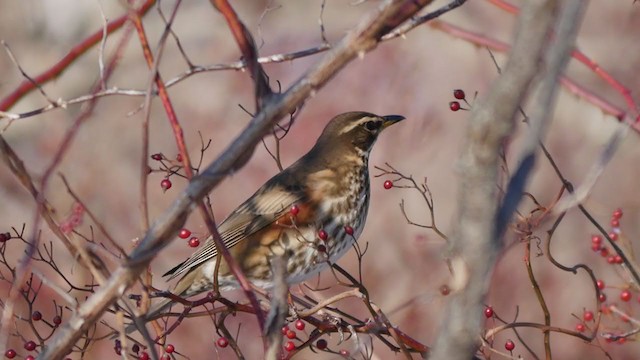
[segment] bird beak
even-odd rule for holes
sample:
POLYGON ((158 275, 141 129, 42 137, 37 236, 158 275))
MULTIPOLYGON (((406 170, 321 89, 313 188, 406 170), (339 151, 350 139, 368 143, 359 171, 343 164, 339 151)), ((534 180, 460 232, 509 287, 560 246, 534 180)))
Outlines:
POLYGON ((387 116, 382 116, 383 121, 384 119, 383 125, 383 129, 388 127, 392 125, 405 119, 405 117, 400 115, 385 115, 387 116))

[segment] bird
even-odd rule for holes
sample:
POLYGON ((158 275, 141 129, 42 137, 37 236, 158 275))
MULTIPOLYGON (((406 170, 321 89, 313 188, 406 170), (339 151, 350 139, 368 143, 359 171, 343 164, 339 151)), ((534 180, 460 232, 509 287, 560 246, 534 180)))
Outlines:
MULTIPOLYGON (((316 275, 343 256, 354 245, 364 228, 370 201, 370 183, 368 167, 369 154, 380 133, 388 127, 406 118, 399 115, 380 116, 368 112, 356 111, 339 114, 328 122, 315 144, 305 155, 270 179, 217 226, 223 242, 250 282, 259 288, 268 289, 272 287, 272 274, 270 262, 275 255, 285 258, 286 280, 289 285, 300 283, 316 275)), ((169 281, 181 277, 170 292, 184 299, 213 289, 213 280, 218 251, 210 236, 205 244, 184 261, 163 274, 169 281)), ((218 285, 221 292, 238 288, 238 283, 224 260, 218 269, 218 285)), ((156 318, 172 305, 171 299, 165 297, 148 312, 146 319, 156 318)))

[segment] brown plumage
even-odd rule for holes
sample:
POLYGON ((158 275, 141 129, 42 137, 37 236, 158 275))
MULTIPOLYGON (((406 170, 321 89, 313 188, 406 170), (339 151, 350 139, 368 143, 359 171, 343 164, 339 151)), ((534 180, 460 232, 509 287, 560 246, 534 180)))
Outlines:
MULTIPOLYGON (((351 247, 363 230, 368 209, 369 193, 368 156, 381 130, 405 118, 397 115, 379 116, 364 112, 349 112, 337 116, 329 122, 312 149, 292 165, 270 179, 247 200, 229 215, 218 227, 223 241, 236 261, 240 264, 247 278, 258 287, 269 288, 271 279, 270 257, 283 255, 287 260, 287 281, 291 284, 302 282, 328 267, 328 261, 335 262, 351 247)), ((182 276, 171 292, 184 298, 212 290, 217 251, 211 238, 186 260, 164 274, 172 279, 182 276)), ((222 263, 219 270, 219 283, 221 291, 238 287, 237 283, 226 264, 222 263)), ((152 308, 147 318, 154 318, 170 305, 170 299, 165 299, 152 308)))

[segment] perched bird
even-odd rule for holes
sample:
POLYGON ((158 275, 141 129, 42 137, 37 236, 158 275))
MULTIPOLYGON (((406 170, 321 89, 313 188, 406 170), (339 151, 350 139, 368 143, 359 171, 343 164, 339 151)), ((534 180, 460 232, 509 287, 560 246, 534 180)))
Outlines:
MULTIPOLYGON (((405 118, 397 115, 379 116, 365 112, 349 112, 338 115, 328 123, 313 148, 296 162, 269 180, 247 200, 228 216, 218 227, 222 240, 249 280, 256 286, 267 289, 271 287, 272 277, 270 259, 274 256, 283 256, 286 260, 287 283, 293 284, 304 281, 315 275, 336 261, 350 249, 363 230, 370 200, 370 185, 368 169, 368 156, 381 131, 405 118)), ((182 276, 171 292, 184 298, 212 290, 217 251, 213 241, 210 237, 206 243, 186 260, 164 274, 172 279, 182 276)), ((224 261, 219 267, 218 282, 221 291, 237 288, 238 284, 224 261)), ((153 307, 147 318, 153 318, 164 311, 172 302, 167 298, 153 307)))

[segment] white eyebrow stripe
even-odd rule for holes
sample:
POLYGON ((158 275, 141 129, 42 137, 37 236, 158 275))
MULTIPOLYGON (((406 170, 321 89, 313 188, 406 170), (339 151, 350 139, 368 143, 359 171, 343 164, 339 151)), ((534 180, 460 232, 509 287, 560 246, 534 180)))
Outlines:
POLYGON ((376 117, 364 117, 362 118, 356 122, 352 123, 351 126, 343 128, 340 132, 339 134, 343 134, 348 132, 355 128, 357 126, 368 121, 375 120, 380 120, 380 118, 376 117))

